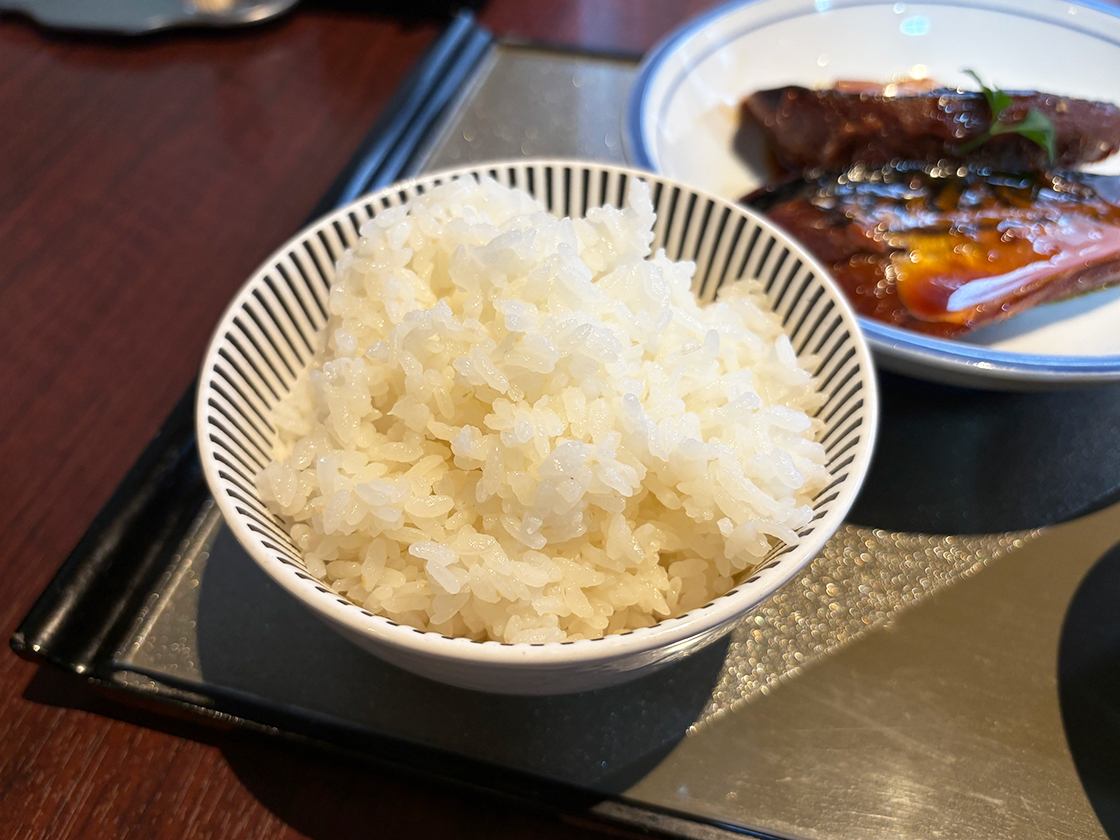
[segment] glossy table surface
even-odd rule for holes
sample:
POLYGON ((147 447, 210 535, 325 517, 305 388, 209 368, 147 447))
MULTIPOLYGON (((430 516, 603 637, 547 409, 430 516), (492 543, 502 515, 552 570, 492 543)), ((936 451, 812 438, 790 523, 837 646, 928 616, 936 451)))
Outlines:
MULTIPOLYGON (((450 15, 433 0, 363 4, 300 3, 291 14, 263 26, 218 32, 186 30, 134 39, 54 34, 16 17, 0 16, 0 413, 0 630, 9 636, 196 374, 210 332, 233 292, 256 265, 301 225, 386 105, 410 66, 443 29, 450 15)), ((426 779, 408 778, 239 733, 135 708, 93 693, 71 677, 23 662, 6 649, 0 652, 0 838, 188 837, 338 838, 368 836, 580 837, 601 835, 604 830, 426 779)), ((497 35, 636 56, 677 25, 714 3, 702 0, 495 0, 478 6, 479 21, 497 35)), ((883 439, 875 482, 882 492, 867 496, 858 512, 876 526, 929 532, 966 530, 977 523, 950 505, 959 485, 932 486, 898 521, 888 521, 878 501, 905 493, 914 462, 903 471, 890 466, 913 456, 902 434, 883 439)), ((934 409, 980 429, 984 414, 1011 413, 1017 398, 933 390, 894 380, 886 392, 886 409, 904 420, 934 409)), ((1120 404, 1116 394, 1021 399, 1040 417, 1079 416, 1120 404)), ((975 493, 997 498, 1003 485, 1028 486, 1028 464, 978 484, 975 493)), ((1036 525, 1009 502, 998 530, 1036 525)), ((1037 435, 1019 428, 1028 455, 1037 435)), ((936 470, 933 445, 918 460, 936 470)), ((1062 463, 1077 467, 1073 446, 1062 463)))
MULTIPOLYGON (((45 31, 16 16, 0 16, 0 381, 4 397, 0 417, 0 630, 8 637, 194 377, 212 327, 231 295, 257 263, 300 226, 355 150, 413 62, 437 36, 450 16, 435 3, 301 4, 289 15, 263 26, 222 32, 185 30, 137 39, 66 35, 45 31)), ((71 678, 23 662, 4 648, 0 664, 0 838, 160 837, 317 838, 430 835, 577 837, 598 831, 425 780, 405 778, 135 709, 92 694, 71 678)), ((536 3, 496 0, 478 9, 480 22, 496 34, 639 55, 675 25, 710 4, 672 0, 553 0, 536 3)))

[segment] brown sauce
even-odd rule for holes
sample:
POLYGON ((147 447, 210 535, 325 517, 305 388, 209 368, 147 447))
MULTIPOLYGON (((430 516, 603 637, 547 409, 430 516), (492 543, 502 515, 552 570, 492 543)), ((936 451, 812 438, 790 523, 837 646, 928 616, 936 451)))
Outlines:
POLYGON ((830 267, 861 313, 877 319, 947 337, 1002 318, 1028 306, 1105 285, 1120 273, 1120 204, 1095 189, 1101 178, 1076 174, 1004 175, 964 170, 910 169, 855 169, 767 192, 763 209, 830 267))

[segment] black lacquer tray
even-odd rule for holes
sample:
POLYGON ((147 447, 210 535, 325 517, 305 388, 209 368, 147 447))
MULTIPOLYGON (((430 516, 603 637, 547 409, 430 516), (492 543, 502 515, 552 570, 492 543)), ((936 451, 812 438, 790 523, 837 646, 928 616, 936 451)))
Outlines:
MULTIPOLYGON (((881 431, 873 470, 846 526, 803 574, 722 642, 665 671, 615 689, 546 698, 495 697, 434 684, 381 663, 324 628, 262 574, 225 529, 201 476, 193 430, 193 393, 187 393, 21 625, 11 644, 23 656, 70 672, 123 699, 142 699, 149 707, 239 726, 587 817, 666 835, 836 838, 1120 836, 1120 772, 1120 613, 1120 504, 1120 385, 1063 392, 995 393, 949 388, 883 373, 881 431)), ((422 59, 311 218, 366 192, 421 171, 516 155, 585 157, 621 161, 620 115, 637 59, 497 41, 462 14, 422 59)))

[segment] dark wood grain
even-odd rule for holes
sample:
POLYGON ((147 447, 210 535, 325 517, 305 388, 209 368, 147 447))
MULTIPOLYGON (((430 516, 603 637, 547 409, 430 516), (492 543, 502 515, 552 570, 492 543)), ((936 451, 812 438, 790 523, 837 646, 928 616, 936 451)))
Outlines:
MULTIPOLYGON (((184 32, 135 40, 53 35, 14 17, 0 17, 0 535, 0 631, 7 639, 194 377, 211 330, 231 295, 256 265, 298 227, 354 151, 414 60, 441 30, 437 1, 313 4, 308 0, 281 22, 233 32, 184 32), (408 9, 408 19, 388 15, 387 8, 408 9)), ((76 679, 22 662, 5 647, 0 653, 0 840, 84 840, 95 838, 315 838, 446 836, 573 838, 600 831, 423 781, 122 705, 91 691, 76 679)), ((592 49, 640 54, 685 19, 715 4, 711 0, 490 0, 479 16, 494 33, 592 49)))
POLYGON ((494 31, 512 37, 576 46, 586 49, 639 55, 643 53, 684 21, 718 4, 715 0, 568 0, 564 2, 522 2, 518 0, 496 0, 488 4, 480 19, 494 31))
MULTIPOLYGON (((261 260, 297 228, 356 148, 409 67, 444 25, 439 17, 402 19, 370 13, 376 4, 304 7, 273 25, 227 33, 185 32, 136 40, 56 36, 13 17, 0 17, 0 531, 0 632, 8 637, 195 375, 210 331, 235 289, 261 260)), ((590 830, 469 794, 129 708, 93 694, 77 680, 21 662, 5 647, 0 654, 0 838, 335 838, 374 836, 576 837, 590 830)), ((705 2, 572 0, 531 3, 503 0, 484 8, 481 19, 496 32, 592 48, 640 52, 705 2)))

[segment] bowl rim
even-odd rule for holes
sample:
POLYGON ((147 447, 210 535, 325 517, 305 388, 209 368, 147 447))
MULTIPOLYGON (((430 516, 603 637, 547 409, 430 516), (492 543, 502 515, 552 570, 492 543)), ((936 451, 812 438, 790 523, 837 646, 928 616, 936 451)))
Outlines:
POLYGON ((603 663, 681 644, 743 618, 801 571, 841 526, 867 476, 877 436, 880 408, 876 373, 868 344, 849 302, 824 267, 791 237, 754 210, 685 183, 638 167, 576 158, 555 157, 539 158, 524 157, 494 160, 422 173, 363 195, 307 223, 264 259, 242 284, 223 311, 209 341, 200 370, 195 409, 198 448, 206 481, 225 521, 240 545, 270 578, 320 617, 378 645, 422 656, 471 664, 535 666, 546 668, 603 663), (846 481, 840 487, 829 511, 816 522, 813 532, 782 556, 783 562, 754 572, 754 583, 741 583, 702 606, 647 627, 590 639, 541 643, 512 643, 453 637, 404 625, 369 611, 327 588, 326 584, 269 555, 225 491, 212 444, 204 432, 214 362, 234 319, 269 269, 302 242, 356 210, 414 186, 524 166, 565 167, 613 172, 691 193, 744 215, 792 250, 828 291, 850 333, 865 388, 862 411, 864 428, 854 450, 846 481))

